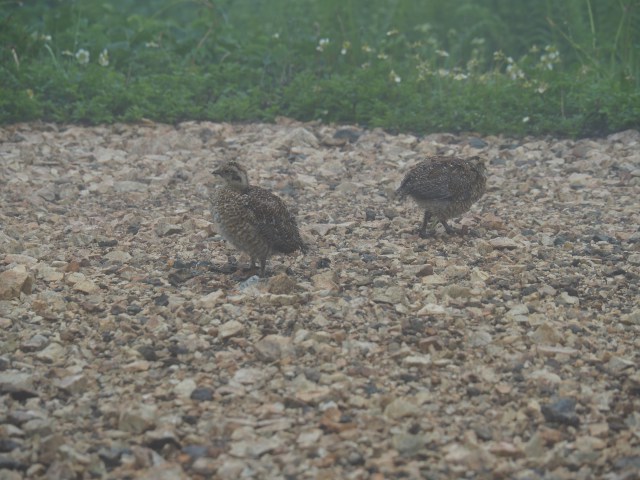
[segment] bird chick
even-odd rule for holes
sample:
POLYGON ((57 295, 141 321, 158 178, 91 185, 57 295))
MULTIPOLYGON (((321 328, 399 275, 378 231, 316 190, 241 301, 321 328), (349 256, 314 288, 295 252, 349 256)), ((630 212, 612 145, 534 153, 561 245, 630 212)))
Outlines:
POLYGON ((424 209, 423 222, 418 234, 423 238, 427 237, 427 227, 433 215, 436 217, 432 229, 439 220, 444 227, 447 233, 451 234, 455 231, 448 225, 447 220, 465 213, 484 194, 486 187, 486 168, 483 161, 478 156, 467 159, 450 156, 434 156, 428 158, 415 166, 406 174, 400 186, 396 191, 396 195, 401 199, 408 195, 412 197, 420 207, 424 209))
POLYGON ((288 254, 300 249, 304 253, 308 250, 300 235, 296 221, 281 199, 266 189, 250 185, 245 169, 237 163, 232 161, 224 164, 211 173, 222 178, 224 184, 216 188, 212 196, 212 207, 213 219, 218 231, 223 238, 251 257, 251 268, 255 265, 257 259, 260 263, 260 275, 264 276, 267 259, 274 253, 288 254))

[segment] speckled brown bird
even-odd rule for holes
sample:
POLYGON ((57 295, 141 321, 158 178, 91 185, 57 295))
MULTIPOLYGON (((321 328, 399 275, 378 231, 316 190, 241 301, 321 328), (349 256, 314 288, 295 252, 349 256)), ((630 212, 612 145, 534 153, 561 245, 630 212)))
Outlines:
POLYGON ((438 219, 433 222, 432 229, 439 219, 448 234, 454 233, 453 229, 448 225, 447 220, 465 213, 484 194, 486 187, 486 168, 484 163, 478 156, 467 159, 450 156, 434 156, 428 158, 415 166, 406 174, 400 186, 396 191, 396 195, 401 199, 408 195, 412 197, 420 207, 425 210, 423 222, 418 234, 423 238, 427 237, 427 227, 433 215, 438 219))
POLYGON ((218 232, 238 249, 250 255, 252 268, 257 259, 260 263, 260 275, 264 276, 267 259, 274 253, 288 254, 300 249, 304 253, 308 250, 300 235, 296 221, 281 199, 266 189, 250 185, 245 169, 234 161, 223 164, 212 173, 224 179, 224 184, 216 188, 212 196, 212 213, 218 232))

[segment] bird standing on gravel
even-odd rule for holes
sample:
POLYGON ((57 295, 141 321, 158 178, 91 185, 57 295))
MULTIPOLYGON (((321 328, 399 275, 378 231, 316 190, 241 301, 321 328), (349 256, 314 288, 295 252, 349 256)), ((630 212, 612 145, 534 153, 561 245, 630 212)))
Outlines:
POLYGON ((246 171, 237 163, 232 161, 224 164, 211 173, 224 179, 224 185, 217 187, 212 196, 212 205, 213 219, 218 231, 226 240, 251 257, 251 268, 255 265, 257 259, 260 263, 260 275, 264 277, 266 261, 273 253, 289 254, 299 249, 304 253, 308 250, 300 235, 296 221, 281 199, 264 188, 249 185, 246 171))
POLYGON ((425 210, 422 225, 418 234, 423 238, 427 237, 427 226, 433 215, 438 219, 433 222, 432 229, 438 220, 442 223, 447 233, 451 234, 455 231, 447 224, 447 220, 465 213, 484 194, 486 187, 486 168, 483 161, 478 156, 467 159, 450 156, 436 156, 428 158, 412 168, 405 176, 400 186, 396 191, 396 195, 401 199, 408 195, 412 197, 420 207, 425 210))

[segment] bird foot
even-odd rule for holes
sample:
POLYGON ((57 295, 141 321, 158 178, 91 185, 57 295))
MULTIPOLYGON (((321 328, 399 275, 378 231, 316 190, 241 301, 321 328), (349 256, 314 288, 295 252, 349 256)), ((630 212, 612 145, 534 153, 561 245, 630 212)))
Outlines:
POLYGON ((459 235, 466 235, 470 233, 471 231, 471 230, 468 225, 462 225, 458 232, 459 235))
POLYGON ((473 232, 472 231, 469 226, 465 225, 460 226, 462 227, 453 227, 449 226, 449 228, 445 229, 447 233, 447 234, 451 235, 460 236, 465 236, 471 232, 473 232))
POLYGON ((259 269, 260 268, 255 267, 251 268, 245 268, 238 270, 233 274, 233 278, 240 282, 245 281, 254 276, 257 275, 261 278, 264 278, 264 276, 260 274, 259 269))

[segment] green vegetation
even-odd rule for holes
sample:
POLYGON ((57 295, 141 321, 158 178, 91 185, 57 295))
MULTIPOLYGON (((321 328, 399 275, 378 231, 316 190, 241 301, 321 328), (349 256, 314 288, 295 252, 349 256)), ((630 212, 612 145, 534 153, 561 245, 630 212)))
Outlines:
POLYGON ((0 0, 0 123, 36 120, 93 124, 148 119, 165 122, 188 120, 237 121, 269 121, 280 115, 306 120, 352 123, 398 131, 427 132, 438 131, 575 136, 601 135, 627 128, 640 128, 640 0, 540 0, 533 2, 506 0, 159 0, 148 2, 133 0, 46 0, 27 2, 0 0))

